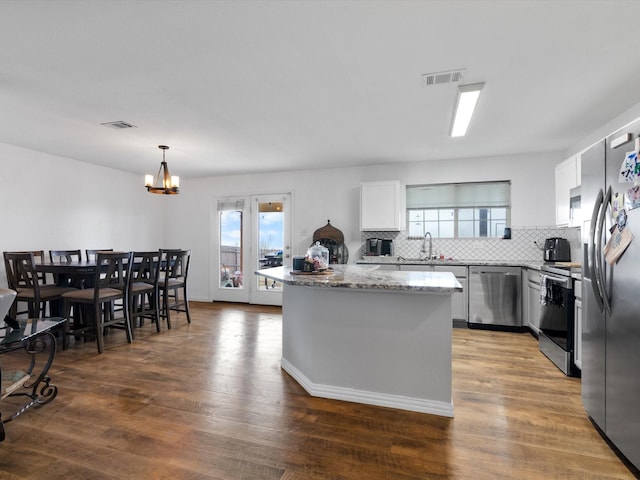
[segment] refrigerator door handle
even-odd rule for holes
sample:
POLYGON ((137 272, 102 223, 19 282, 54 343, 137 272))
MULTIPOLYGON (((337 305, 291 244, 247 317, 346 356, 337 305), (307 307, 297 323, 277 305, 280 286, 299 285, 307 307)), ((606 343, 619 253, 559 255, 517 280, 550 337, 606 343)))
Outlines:
POLYGON ((602 313, 604 309, 604 302, 602 298, 600 285, 599 284, 596 260, 596 254, 597 248, 596 243, 598 220, 600 211, 603 204, 603 199, 604 195, 602 189, 600 189, 597 195, 594 206, 590 225, 590 229, 588 249, 588 270, 591 275, 591 284, 596 301, 600 312, 602 313))
POLYGON ((596 263, 596 278, 605 310, 607 314, 611 314, 611 305, 610 298, 607 292, 606 281, 605 268, 603 264, 602 246, 604 233, 604 224, 607 214, 607 209, 611 201, 612 195, 611 187, 609 187, 603 201, 598 221, 596 243, 596 253, 595 257, 596 263))

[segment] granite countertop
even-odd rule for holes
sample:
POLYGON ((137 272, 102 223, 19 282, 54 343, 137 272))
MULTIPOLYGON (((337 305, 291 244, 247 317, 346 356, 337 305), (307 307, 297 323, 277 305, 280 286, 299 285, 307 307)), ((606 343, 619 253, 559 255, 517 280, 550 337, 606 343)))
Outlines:
POLYGON ((290 267, 280 267, 258 270, 255 274, 290 285, 320 287, 384 290, 414 292, 420 292, 436 294, 449 294, 462 291, 462 287, 453 274, 446 272, 385 271, 374 265, 363 265, 349 264, 347 265, 332 265, 333 272, 328 275, 292 273, 290 267))
MULTIPOLYGON (((545 262, 541 261, 523 260, 519 261, 513 260, 474 260, 460 259, 436 260, 406 259, 402 257, 392 256, 366 256, 359 260, 358 259, 357 264, 362 265, 424 265, 447 266, 468 266, 472 265, 489 266, 513 266, 537 270, 541 271, 545 262)), ((575 280, 581 280, 582 276, 580 272, 571 272, 570 276, 575 280)), ((565 264, 572 262, 557 262, 565 264)), ((574 265, 579 269, 579 264, 574 265)))
POLYGON ((365 256, 358 260, 356 264, 365 265, 387 264, 390 265, 424 265, 447 266, 467 266, 471 265, 504 266, 516 266, 530 268, 540 270, 544 262, 527 260, 518 261, 514 260, 485 260, 463 259, 433 260, 409 259, 397 256, 365 256))

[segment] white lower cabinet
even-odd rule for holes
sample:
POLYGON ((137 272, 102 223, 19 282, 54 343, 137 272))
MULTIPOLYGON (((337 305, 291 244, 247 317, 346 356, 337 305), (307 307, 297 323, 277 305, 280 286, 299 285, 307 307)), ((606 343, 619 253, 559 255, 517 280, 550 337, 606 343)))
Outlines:
POLYGON ((575 296, 574 311, 574 363, 580 370, 582 367, 582 312, 581 289, 581 281, 575 279, 574 284, 574 292, 575 296))
POLYGON ((455 292, 452 296, 452 316, 454 320, 462 320, 466 322, 468 319, 468 299, 467 276, 467 266, 428 265, 400 265, 400 271, 425 271, 448 272, 453 273, 464 290, 461 292, 455 292))
POLYGON ((540 320, 541 313, 540 294, 541 273, 537 270, 529 268, 531 269, 527 269, 527 313, 526 317, 528 322, 527 324, 532 331, 537 335, 539 334, 540 320))

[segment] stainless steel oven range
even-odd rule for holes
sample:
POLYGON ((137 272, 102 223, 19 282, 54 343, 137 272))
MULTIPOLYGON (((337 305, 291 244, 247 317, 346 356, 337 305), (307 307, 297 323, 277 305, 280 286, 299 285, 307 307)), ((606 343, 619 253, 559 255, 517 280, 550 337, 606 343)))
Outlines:
POLYGON ((579 376, 580 370, 574 365, 574 329, 575 325, 574 318, 574 303, 575 299, 573 287, 572 269, 568 267, 563 267, 551 265, 544 265, 542 269, 540 289, 541 316, 540 320, 539 349, 563 372, 569 376, 579 376))

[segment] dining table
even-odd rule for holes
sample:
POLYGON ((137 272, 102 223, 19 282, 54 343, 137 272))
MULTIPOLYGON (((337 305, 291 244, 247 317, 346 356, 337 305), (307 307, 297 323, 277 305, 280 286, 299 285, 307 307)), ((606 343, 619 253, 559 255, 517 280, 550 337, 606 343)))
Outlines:
POLYGON ((96 270, 97 264, 95 260, 80 260, 82 261, 60 262, 43 261, 42 263, 36 263, 36 271, 46 273, 52 274, 56 282, 60 286, 69 284, 66 282, 76 282, 93 278, 96 270))
MULTIPOLYGON (((80 260, 82 261, 60 262, 45 261, 41 263, 35 263, 36 271, 53 275, 55 284, 59 286, 69 286, 82 289, 85 288, 93 288, 97 264, 95 260, 80 260)), ((64 301, 51 302, 51 315, 56 316, 64 316, 64 301)))
MULTIPOLYGON (((96 269, 98 265, 96 260, 79 260, 81 261, 61 262, 44 261, 41 263, 36 263, 36 271, 52 275, 54 279, 55 284, 59 286, 69 286, 82 289, 94 287, 96 269)), ((50 315, 55 316, 64 316, 64 301, 52 302, 50 315)), ((84 306, 83 311, 89 318, 93 316, 93 310, 84 306)))
POLYGON ((94 280, 97 264, 96 260, 82 260, 80 261, 62 262, 44 261, 41 263, 36 263, 36 271, 39 272, 52 275, 56 285, 61 286, 71 286, 77 288, 86 288, 93 287, 94 280))

